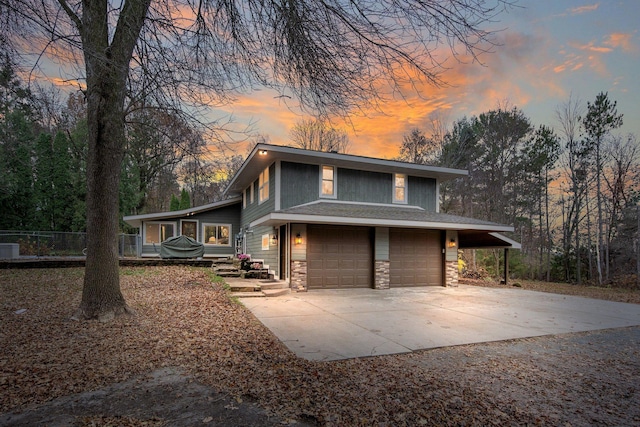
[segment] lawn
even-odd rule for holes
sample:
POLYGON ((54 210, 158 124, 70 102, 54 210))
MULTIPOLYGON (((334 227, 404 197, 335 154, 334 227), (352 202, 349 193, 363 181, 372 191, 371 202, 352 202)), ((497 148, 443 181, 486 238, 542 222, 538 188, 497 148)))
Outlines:
MULTIPOLYGON (((297 358, 243 306, 231 298, 222 282, 213 279, 209 269, 180 267, 122 268, 121 285, 125 298, 137 314, 105 323, 71 321, 70 317, 79 303, 83 269, 0 270, 0 387, 0 413, 25 410, 63 396, 106 387, 164 368, 176 368, 194 381, 234 397, 238 402, 251 401, 284 420, 301 420, 312 425, 505 425, 587 423, 632 424, 640 422, 639 397, 640 360, 637 328, 622 331, 637 338, 620 337, 621 347, 594 357, 593 348, 579 344, 585 340, 604 345, 611 340, 605 333, 582 334, 521 340, 333 362, 312 362, 297 358)), ((172 425, 150 412, 127 420, 127 425, 172 425)), ((607 299, 638 302, 638 291, 607 292, 607 299)), ((116 425, 97 422, 104 414, 81 425, 116 425)))

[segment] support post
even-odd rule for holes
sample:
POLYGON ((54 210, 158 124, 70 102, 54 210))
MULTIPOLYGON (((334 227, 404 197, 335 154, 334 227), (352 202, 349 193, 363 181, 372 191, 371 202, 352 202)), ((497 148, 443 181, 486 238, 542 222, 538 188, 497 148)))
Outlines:
POLYGON ((505 262, 504 269, 504 285, 508 287, 509 267, 509 261, 508 256, 509 252, 508 248, 504 248, 504 264, 505 262))

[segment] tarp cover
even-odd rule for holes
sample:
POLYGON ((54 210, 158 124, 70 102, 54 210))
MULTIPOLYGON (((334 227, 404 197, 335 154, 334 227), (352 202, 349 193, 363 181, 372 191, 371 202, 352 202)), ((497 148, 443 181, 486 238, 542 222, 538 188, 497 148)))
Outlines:
POLYGON ((166 239, 166 240, 161 243, 160 258, 193 258, 202 257, 204 253, 204 245, 189 237, 182 235, 166 239))

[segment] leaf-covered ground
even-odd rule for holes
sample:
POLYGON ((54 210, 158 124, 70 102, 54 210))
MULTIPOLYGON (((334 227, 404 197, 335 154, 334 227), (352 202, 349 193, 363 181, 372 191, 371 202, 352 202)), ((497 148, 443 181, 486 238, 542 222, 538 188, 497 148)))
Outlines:
MULTIPOLYGON (((640 304, 640 288, 636 284, 635 276, 630 276, 624 279, 624 283, 619 286, 603 286, 581 285, 525 280, 511 280, 508 287, 516 287, 534 291, 581 296, 591 298, 631 303, 640 304)), ((490 287, 506 287, 493 280, 471 279, 461 279, 461 283, 477 286, 490 287)))
MULTIPOLYGON (((250 401, 283 420, 301 420, 308 424, 350 426, 451 425, 640 425, 640 327, 436 349, 408 354, 328 362, 312 362, 297 358, 244 307, 231 299, 220 283, 212 283, 208 270, 178 267, 122 268, 122 290, 130 306, 138 313, 133 317, 122 317, 108 323, 72 321, 68 319, 79 303, 83 269, 3 270, 0 274, 0 413, 33 410, 54 399, 124 383, 152 372, 178 372, 192 382, 209 389, 230 394, 237 402, 250 401)), ((136 416, 127 416, 127 408, 112 407, 113 413, 91 414, 77 421, 77 425, 172 425, 171 420, 155 412, 152 400, 136 395, 136 416)), ((193 394, 194 408, 207 403, 212 397, 203 391, 193 394)), ((203 413, 202 423, 211 423, 213 418, 203 413)))

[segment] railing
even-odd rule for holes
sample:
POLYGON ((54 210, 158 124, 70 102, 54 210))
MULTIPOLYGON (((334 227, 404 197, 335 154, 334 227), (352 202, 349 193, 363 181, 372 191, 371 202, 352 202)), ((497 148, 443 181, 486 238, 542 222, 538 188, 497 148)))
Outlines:
MULTIPOLYGON (((64 256, 82 256, 86 255, 86 233, 82 232, 26 231, 4 230, 0 230, 0 243, 15 243, 19 244, 19 252, 20 256, 27 256, 42 257, 53 256, 57 257, 64 256)), ((138 235, 128 234, 121 234, 117 235, 119 256, 124 257, 137 257, 140 252, 140 239, 138 235)))

